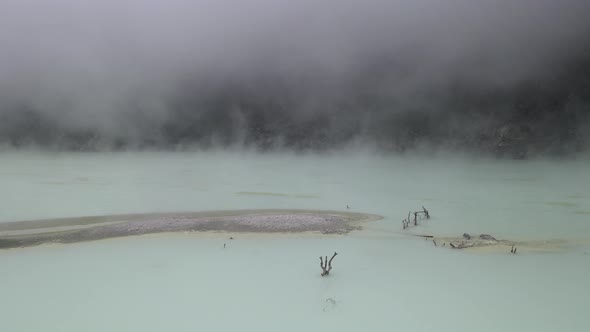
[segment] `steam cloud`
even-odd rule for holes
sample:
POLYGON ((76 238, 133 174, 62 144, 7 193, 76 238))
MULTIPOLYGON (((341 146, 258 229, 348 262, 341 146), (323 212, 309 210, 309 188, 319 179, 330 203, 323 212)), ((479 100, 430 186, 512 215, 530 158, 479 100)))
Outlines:
POLYGON ((162 148, 197 145, 204 146, 243 144, 261 148, 286 147, 300 149, 333 147, 359 140, 374 143, 388 150, 404 150, 424 143, 459 148, 482 149, 519 156, 534 152, 569 152, 584 149, 588 141, 584 134, 590 101, 590 2, 586 0, 487 0, 483 1, 387 0, 171 0, 167 1, 145 0, 4 0, 0 5, 0 142, 10 146, 36 145, 67 149, 162 148))

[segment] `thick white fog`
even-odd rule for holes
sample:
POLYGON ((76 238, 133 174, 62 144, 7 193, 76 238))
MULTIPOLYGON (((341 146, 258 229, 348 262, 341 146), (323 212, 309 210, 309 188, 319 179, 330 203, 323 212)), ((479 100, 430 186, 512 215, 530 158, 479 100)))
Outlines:
POLYGON ((226 143, 245 141, 264 147, 271 141, 299 147, 333 145, 361 136, 384 145, 411 146, 417 140, 454 142, 489 150, 497 141, 494 131, 504 126, 529 126, 531 142, 517 144, 519 150, 541 149, 536 146, 584 144, 577 136, 588 112, 578 110, 589 98, 580 82, 585 74, 571 65, 587 58, 590 3, 581 0, 551 1, 434 1, 430 0, 308 1, 257 0, 253 1, 141 1, 5 0, 0 5, 0 107, 2 143, 18 147, 33 144, 71 149, 99 149, 103 147, 172 146, 185 143, 206 145, 216 140, 226 143), (567 128, 567 135, 549 125, 552 120, 567 128), (537 132, 550 132, 551 140, 544 142, 537 132), (481 144, 472 132, 477 130, 484 132, 481 144), (435 130, 430 123, 439 123, 435 130))

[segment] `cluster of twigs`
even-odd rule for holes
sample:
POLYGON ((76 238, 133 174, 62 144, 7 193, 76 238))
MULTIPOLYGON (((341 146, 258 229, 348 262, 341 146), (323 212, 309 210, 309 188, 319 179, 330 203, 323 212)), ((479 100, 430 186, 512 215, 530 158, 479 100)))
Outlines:
POLYGON ((428 210, 423 206, 421 211, 417 211, 413 212, 409 210, 407 219, 403 219, 402 221, 403 227, 404 230, 410 227, 412 223, 414 227, 418 225, 418 221, 424 219, 430 219, 430 215, 428 210), (413 213, 413 219, 410 218, 413 213))

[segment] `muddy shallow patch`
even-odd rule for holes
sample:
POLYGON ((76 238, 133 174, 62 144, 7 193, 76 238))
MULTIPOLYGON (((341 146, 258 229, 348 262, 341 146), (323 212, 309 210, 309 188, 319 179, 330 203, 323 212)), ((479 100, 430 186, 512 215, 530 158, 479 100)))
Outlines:
POLYGON ((469 252, 484 253, 511 253, 515 254, 525 252, 561 252, 569 248, 576 246, 587 246, 590 242, 588 239, 560 239, 519 241, 502 239, 497 239, 493 236, 484 234, 478 235, 471 235, 465 234, 462 236, 454 236, 414 235, 432 241, 435 247, 464 250, 469 252))
POLYGON ((304 210, 232 210, 230 211, 216 211, 175 213, 115 215, 71 218, 37 220, 14 222, 0 224, 0 249, 34 246, 46 243, 69 243, 95 240, 118 237, 167 232, 206 231, 251 232, 275 233, 282 232, 318 232, 326 234, 344 234, 361 227, 360 223, 382 219, 379 215, 351 212, 304 210))

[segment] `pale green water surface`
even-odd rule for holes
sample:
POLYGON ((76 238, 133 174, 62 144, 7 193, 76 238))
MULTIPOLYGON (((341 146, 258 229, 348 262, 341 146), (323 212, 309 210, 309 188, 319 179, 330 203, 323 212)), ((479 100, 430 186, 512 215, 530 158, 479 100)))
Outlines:
POLYGON ((3 331, 439 331, 587 331, 590 264, 590 182, 588 162, 499 161, 452 158, 384 157, 355 153, 324 156, 240 153, 170 153, 50 154, 5 152, 0 155, 0 221, 106 214, 263 208, 295 208, 341 210, 348 204, 353 210, 383 215, 386 219, 366 225, 365 230, 344 236, 239 234, 210 233, 206 234, 166 234, 65 245, 55 245, 0 251, 0 309, 3 331), (553 253, 523 253, 515 256, 500 253, 478 254, 433 247, 431 242, 412 237, 401 231, 401 221, 409 211, 424 205, 431 211, 433 218, 411 232, 434 234, 490 233, 497 237, 516 240, 559 239, 570 241, 565 250, 553 253), (321 278, 318 255, 328 255, 338 250, 331 277, 321 278))

